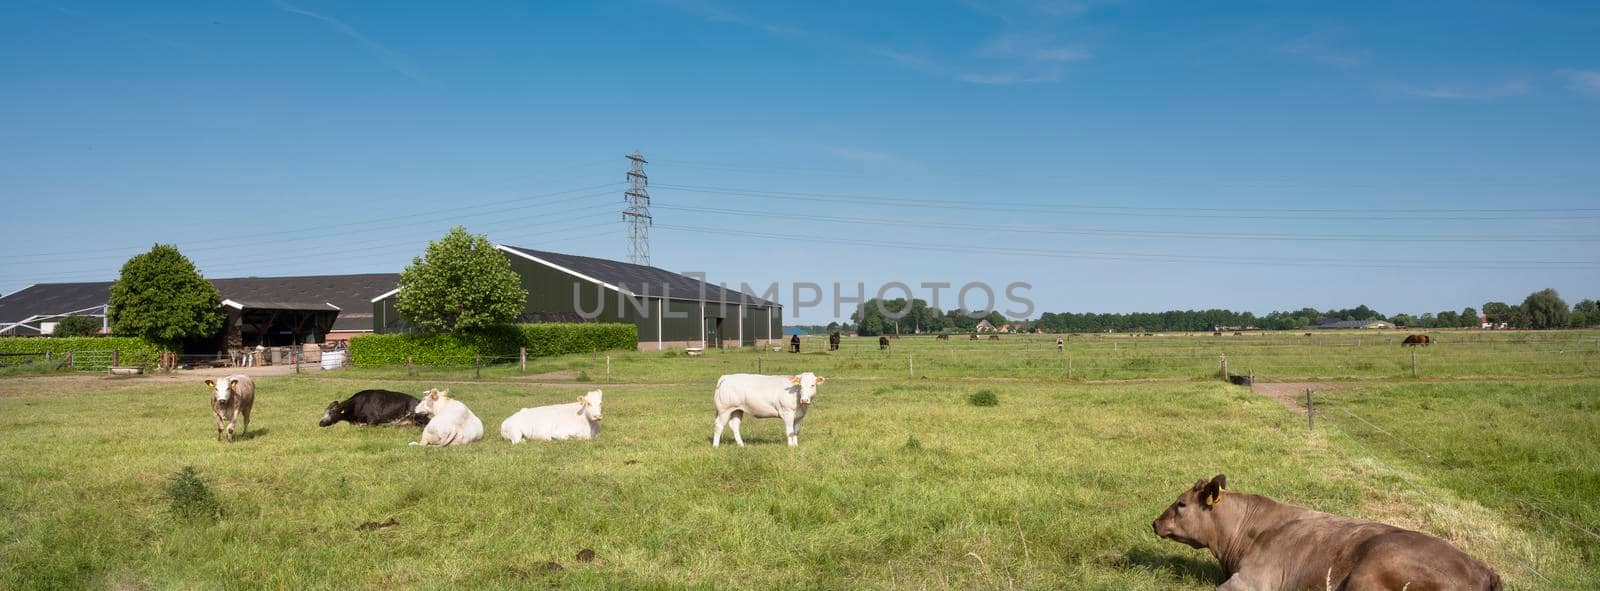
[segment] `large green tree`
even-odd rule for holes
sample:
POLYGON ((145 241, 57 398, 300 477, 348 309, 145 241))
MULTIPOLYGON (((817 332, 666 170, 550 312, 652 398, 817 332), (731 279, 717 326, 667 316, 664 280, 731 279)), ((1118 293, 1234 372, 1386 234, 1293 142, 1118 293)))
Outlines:
POLYGON ((1528 296, 1520 307, 1520 312, 1530 328, 1539 329, 1563 328, 1568 325, 1569 311, 1568 306, 1555 290, 1547 288, 1533 293, 1528 296))
POLYGON ((1583 299, 1573 306, 1573 325, 1583 327, 1600 324, 1600 304, 1591 299, 1583 299))
POLYGON ((139 337, 169 351, 179 351, 184 340, 213 336, 221 327, 225 317, 220 307, 220 296, 215 287, 201 276, 194 264, 173 246, 157 244, 149 252, 134 256, 123 265, 118 280, 111 285, 108 316, 112 332, 122 336, 139 337))
POLYGON ((525 306, 527 292, 521 286, 520 277, 511 269, 509 261, 484 235, 474 235, 456 226, 437 241, 430 241, 423 257, 417 257, 402 271, 396 307, 412 326, 428 332, 468 332, 516 321, 525 306))
POLYGON ((98 335, 101 328, 101 321, 94 317, 78 315, 72 315, 61 319, 51 334, 57 337, 89 337, 98 335))

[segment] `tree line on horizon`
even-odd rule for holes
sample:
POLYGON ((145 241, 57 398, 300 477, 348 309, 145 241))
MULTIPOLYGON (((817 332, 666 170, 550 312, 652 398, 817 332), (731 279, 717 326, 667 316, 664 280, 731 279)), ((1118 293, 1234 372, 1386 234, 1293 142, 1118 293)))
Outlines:
POLYGON ((1051 333, 1098 332, 1203 332, 1221 329, 1301 330, 1328 321, 1384 321, 1417 329, 1477 328, 1485 321, 1496 327, 1527 329, 1578 328, 1600 326, 1600 304, 1587 298, 1570 307, 1553 288, 1531 293, 1520 305, 1494 301, 1483 303, 1481 312, 1473 307, 1414 315, 1405 313, 1386 315, 1365 305, 1344 309, 1319 310, 1309 307, 1291 311, 1273 311, 1264 316, 1224 309, 1176 310, 1161 312, 1107 313, 1046 312, 1034 320, 1009 320, 997 311, 975 316, 962 309, 940 310, 919 299, 874 299, 861 303, 847 322, 797 326, 808 333, 855 332, 861 335, 973 332, 982 319, 998 327, 1010 323, 1016 331, 1030 331, 1036 328, 1051 333))

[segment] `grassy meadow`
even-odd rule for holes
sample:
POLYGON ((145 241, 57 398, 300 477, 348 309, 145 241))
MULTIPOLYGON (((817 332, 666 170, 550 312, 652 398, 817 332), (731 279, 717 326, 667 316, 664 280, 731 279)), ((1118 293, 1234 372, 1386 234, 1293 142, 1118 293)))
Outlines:
POLYGON ((1084 337, 1074 341, 1074 362, 1120 369, 1069 378, 1040 361, 1056 354, 1052 339, 1008 337, 997 343, 898 338, 889 354, 851 338, 842 352, 711 351, 698 359, 661 353, 614 353, 609 377, 601 354, 530 361, 529 370, 493 364, 475 381, 472 368, 363 369, 260 378, 252 434, 230 446, 216 443, 201 377, 184 375, 115 380, 84 376, 0 378, 0 588, 214 589, 219 588, 922 589, 1212 589, 1222 576, 1210 554, 1153 537, 1149 524, 1177 493, 1199 478, 1226 472, 1231 487, 1330 512, 1382 520, 1443 536, 1494 566, 1514 589, 1592 588, 1600 581, 1600 523, 1600 393, 1594 332, 1460 339, 1447 334, 1424 352, 1440 369, 1413 381, 1397 340, 1355 344, 1355 336, 1084 337), (461 448, 407 447, 417 430, 315 425, 326 403, 371 386, 414 392, 446 386, 486 422, 486 440, 461 448), (810 369, 828 377, 802 430, 800 449, 788 449, 777 420, 745 420, 746 448, 710 448, 712 382, 719 373, 754 370, 772 373, 810 369), (606 390, 604 431, 598 441, 510 445, 498 437, 498 423, 518 408, 564 402, 596 386, 606 390), (1292 405, 1217 380, 1209 342, 1225 341, 1234 374, 1239 359, 1259 359, 1261 368, 1303 363, 1305 373, 1257 375, 1322 379, 1315 432, 1292 405), (216 502, 194 515, 174 512, 167 485, 184 466, 193 466, 216 502), (1340 370, 1354 362, 1403 356, 1406 369, 1340 370), (1188 350, 1195 363, 1130 367, 1129 360, 1173 357, 1188 350), (974 406, 968 398, 983 389, 996 395, 996 406, 974 406))

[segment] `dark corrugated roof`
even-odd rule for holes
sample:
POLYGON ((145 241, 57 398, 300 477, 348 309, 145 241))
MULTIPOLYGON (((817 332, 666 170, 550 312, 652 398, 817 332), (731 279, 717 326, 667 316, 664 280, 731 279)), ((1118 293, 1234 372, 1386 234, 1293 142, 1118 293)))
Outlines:
POLYGON ((505 245, 500 246, 640 295, 663 296, 674 299, 735 303, 744 302, 764 306, 777 306, 772 302, 731 289, 725 289, 713 284, 655 267, 589 257, 550 252, 505 245))
MULTIPOLYGON (((322 308, 326 302, 341 309, 333 330, 372 330, 372 299, 397 287, 400 274, 392 273, 343 275, 227 278, 211 280, 223 297, 238 302, 294 302, 296 308, 313 304, 322 308)), ((110 282, 36 284, 0 299, 0 323, 16 322, 35 315, 62 314, 105 304, 109 299, 110 282)))
POLYGON ((74 283, 40 284, 31 286, 0 298, 0 323, 13 323, 38 315, 61 314, 104 305, 108 302, 111 282, 80 282, 74 283))

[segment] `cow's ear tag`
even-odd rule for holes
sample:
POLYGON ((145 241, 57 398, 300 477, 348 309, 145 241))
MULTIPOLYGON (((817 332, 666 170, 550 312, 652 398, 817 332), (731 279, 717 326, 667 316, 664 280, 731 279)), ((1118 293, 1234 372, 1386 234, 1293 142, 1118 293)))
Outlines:
POLYGON ((1220 488, 1216 493, 1206 498, 1206 504, 1209 506, 1214 506, 1220 503, 1223 493, 1223 492, 1220 488))

